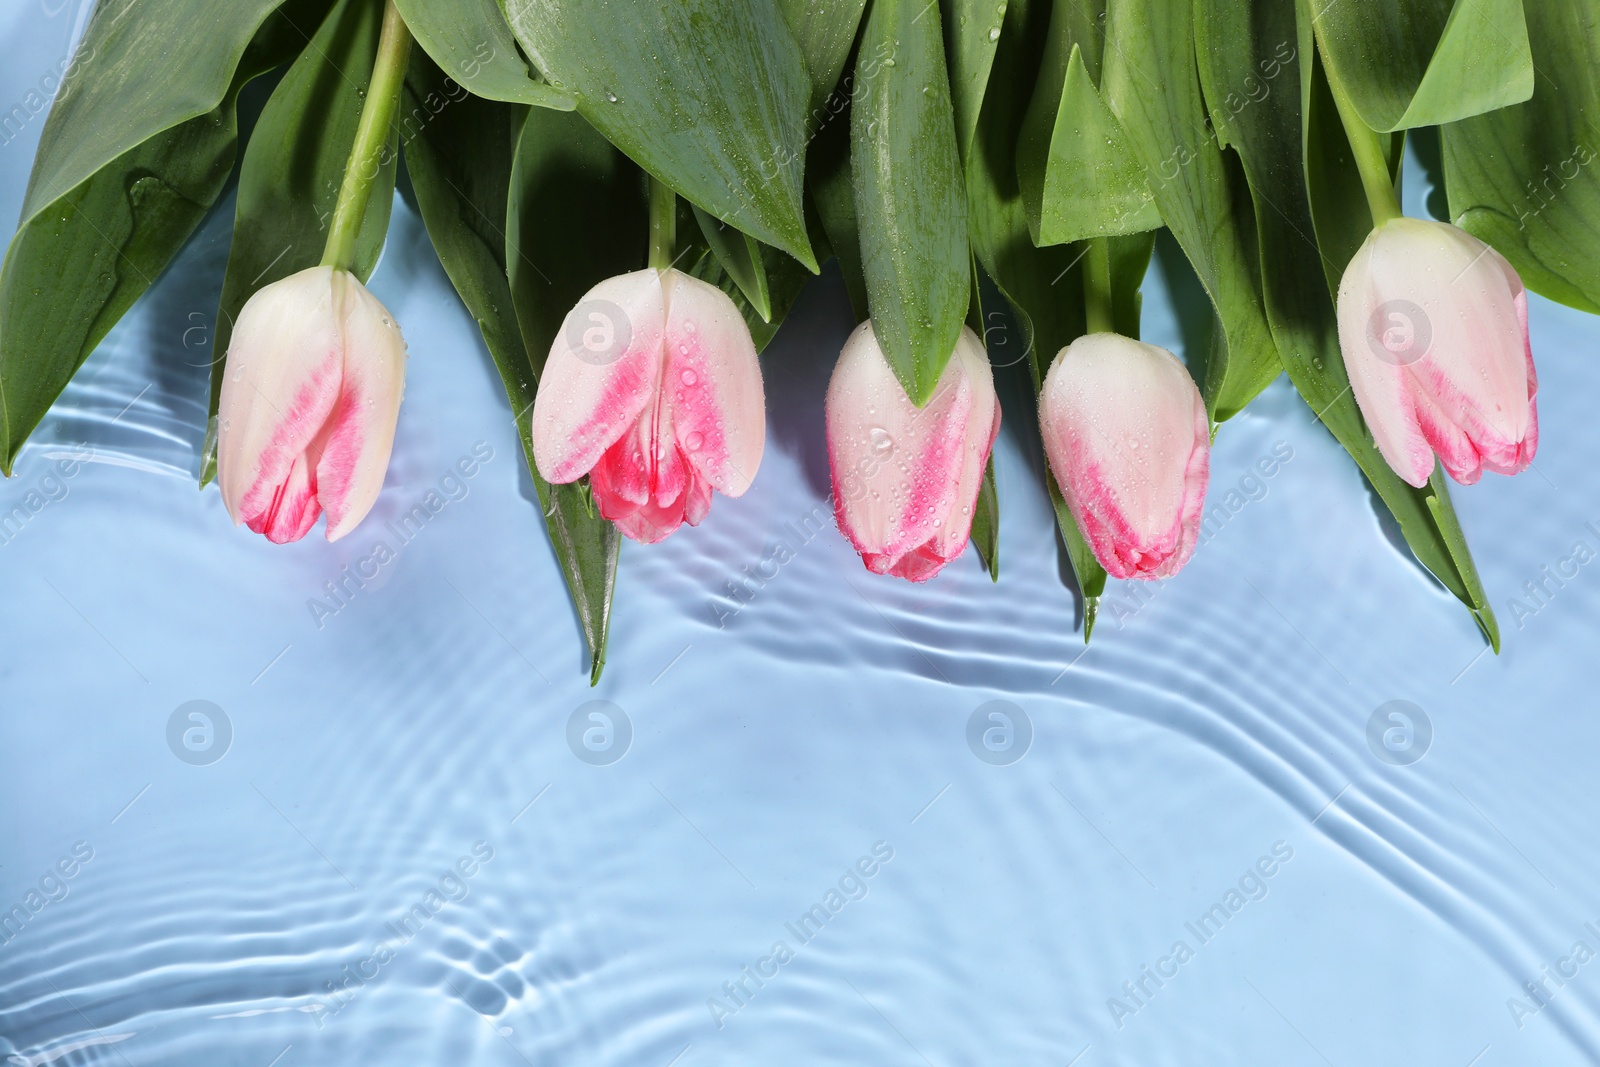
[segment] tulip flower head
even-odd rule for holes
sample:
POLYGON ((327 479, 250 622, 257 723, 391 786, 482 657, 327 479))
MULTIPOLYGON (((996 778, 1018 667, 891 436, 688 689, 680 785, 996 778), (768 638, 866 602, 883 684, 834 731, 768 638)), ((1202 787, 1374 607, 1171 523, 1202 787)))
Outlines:
POLYGON ((302 539, 323 511, 328 514, 326 537, 331 542, 345 535, 365 517, 380 493, 391 452, 404 380, 406 349, 401 332, 386 308, 349 272, 319 265, 257 290, 240 312, 230 341, 219 406, 218 474, 223 500, 236 526, 240 522, 278 544, 302 539))
POLYGON ((1203 402, 1185 366, 1167 350, 1111 333, 1095 333, 1077 339, 1058 354, 1044 381, 1040 404, 1041 433, 1050 465, 1072 515, 1107 573, 1116 578, 1161 579, 1176 573, 1194 553, 1209 473, 1209 423, 1203 402))
POLYGON ((765 441, 764 392, 757 354, 744 319, 726 293, 675 269, 646 269, 606 280, 590 290, 568 315, 553 343, 536 396, 532 418, 533 454, 539 474, 552 484, 572 483, 587 474, 598 511, 630 538, 647 544, 662 540, 685 522, 697 526, 709 510, 713 489, 734 498, 746 492, 759 466, 765 441))
POLYGON ((1516 272, 1498 252, 1459 228, 1435 221, 1400 217, 1376 227, 1346 269, 1339 289, 1337 311, 1341 348, 1355 398, 1383 456, 1400 477, 1417 488, 1426 484, 1433 471, 1435 453, 1451 477, 1463 484, 1476 483, 1484 470, 1513 475, 1530 465, 1537 447, 1536 379, 1528 337, 1526 292, 1516 272))
POLYGON ((988 360, 978 336, 965 327, 927 405, 919 409, 912 403, 884 356, 869 321, 857 327, 845 344, 831 378, 826 399, 826 433, 837 523, 871 571, 923 582, 932 577, 966 548, 981 482, 1002 419, 988 360))

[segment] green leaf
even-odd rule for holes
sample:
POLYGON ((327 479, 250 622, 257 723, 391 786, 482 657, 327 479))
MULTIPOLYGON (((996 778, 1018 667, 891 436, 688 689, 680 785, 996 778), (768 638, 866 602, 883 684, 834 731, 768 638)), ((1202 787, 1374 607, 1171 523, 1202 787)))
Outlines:
MULTIPOLYGON (((531 414, 537 388, 537 375, 555 331, 551 329, 535 361, 526 346, 508 273, 508 225, 513 197, 512 178, 528 108, 471 97, 445 111, 406 146, 407 165, 423 220, 446 272, 477 323, 503 380, 527 466, 591 656, 591 681, 597 681, 602 670, 620 538, 612 525, 595 514, 584 484, 551 486, 539 476, 532 453, 531 414)), ((413 53, 406 89, 408 107, 449 90, 445 75, 429 58, 413 53)), ((545 321, 544 299, 537 296, 541 283, 535 271, 530 279, 535 297, 529 316, 536 329, 545 321)), ((580 117, 558 119, 557 127, 584 127, 580 117)), ((521 161, 529 168, 541 149, 533 148, 521 161)))
MULTIPOLYGON (((1363 122, 1377 131, 1388 132, 1454 121, 1527 100, 1534 91, 1534 69, 1522 0, 1389 0, 1348 3, 1325 3, 1313 18, 1324 59, 1347 91, 1363 122)), ((1575 0, 1547 0, 1535 7, 1568 7, 1575 0)))
POLYGON ((1101 67, 1101 41, 1098 20, 1076 0, 1055 0, 1042 68, 1023 123, 1018 152, 1018 175, 1028 208, 1030 230, 1037 244, 1060 244, 1092 237, 1146 232, 1161 227, 1161 219, 1143 169, 1123 129, 1102 98, 1095 80, 1101 67))
MULTIPOLYGON (((966 166, 972 248, 984 269, 1010 304, 1023 337, 1034 394, 1058 351, 1085 331, 1080 246, 1035 247, 1031 239, 1015 166, 1020 124, 1039 66, 1050 15, 1048 0, 1011 0, 966 166)), ((1062 539, 1084 600, 1086 642, 1091 634, 1107 577, 1067 508, 1047 464, 1043 464, 1044 481, 1057 517, 1062 539)))
POLYGON ((971 529, 971 540, 992 580, 997 583, 999 576, 998 536, 999 532, 999 508, 993 455, 991 454, 986 466, 975 508, 971 529))
POLYGON ((1334 294, 1345 262, 1323 263, 1313 224, 1313 196, 1324 200, 1328 215, 1342 217, 1366 211, 1366 201, 1330 97, 1317 104, 1309 18, 1298 20, 1294 0, 1198 0, 1196 29, 1201 75, 1219 134, 1239 155, 1253 191, 1268 317, 1291 381, 1325 425, 1353 457, 1397 521, 1416 557, 1471 609, 1491 642, 1498 644, 1496 624, 1439 476, 1425 489, 1413 489, 1392 471, 1372 442, 1350 390, 1338 344, 1334 294), (1308 189, 1306 158, 1301 155, 1304 130, 1311 174, 1323 173, 1330 179, 1308 189), (1230 87, 1249 94, 1250 104, 1236 108, 1229 100, 1230 87))
MULTIPOLYGON (((506 219, 505 257, 513 302, 532 378, 523 380, 520 395, 507 388, 519 420, 530 417, 533 388, 565 317, 589 289, 607 278, 643 268, 648 221, 646 189, 642 174, 580 115, 534 108, 529 114, 516 147, 506 219)), ((615 528, 595 512, 585 481, 541 490, 551 534, 593 655, 592 679, 597 681, 603 664, 620 540, 615 528)))
MULTIPOLYGON (((24 442, 84 360, 176 254, 223 189, 236 155, 236 97, 244 84, 292 56, 286 17, 270 18, 245 54, 232 52, 231 82, 204 111, 161 130, 104 161, 98 154, 124 142, 124 130, 150 126, 155 120, 138 109, 150 105, 154 88, 130 72, 126 36, 142 39, 141 20, 108 21, 97 13, 78 55, 80 63, 46 124, 31 186, 30 205, 63 182, 75 181, 67 194, 29 211, 9 248, 0 276, 0 467, 7 475, 24 442), (110 104, 108 113, 92 113, 76 100, 107 108, 102 79, 125 88, 133 102, 127 109, 110 104), (85 180, 72 178, 87 165, 99 167, 85 180)), ((182 70, 166 72, 174 94, 187 83, 191 99, 209 92, 203 84, 211 63, 197 61, 194 85, 182 70)), ((171 5, 153 3, 140 10, 160 26, 171 5)), ((301 17, 313 6, 302 2, 286 9, 301 17)), ((232 39, 220 36, 212 43, 226 51, 232 39)))
POLYGON ((1600 84, 1600 4, 1593 0, 1529 4, 1526 23, 1540 78, 1530 101, 1442 127, 1445 185, 1452 219, 1506 256, 1528 287, 1547 297, 1591 313, 1600 313, 1600 168, 1595 167, 1600 84))
MULTIPOLYGON (((240 173, 233 235, 213 337, 211 386, 206 436, 202 449, 201 486, 209 483, 216 474, 216 419, 233 325, 245 303, 259 289, 321 262, 330 220, 353 146, 377 50, 384 6, 372 0, 338 0, 273 92, 250 136, 240 173)), ((388 228, 398 156, 393 131, 356 244, 354 272, 364 283, 376 265, 388 228)), ((456 86, 457 100, 468 95, 456 86)))
POLYGON ((773 3, 674 0, 670 3, 611 3, 607 0, 505 0, 510 24, 535 64, 555 86, 575 96, 578 109, 600 133, 674 191, 716 217, 816 268, 807 235, 801 191, 811 81, 798 46, 773 3))
POLYGON ((864 34, 856 71, 856 93, 851 112, 851 164, 863 267, 874 330, 888 362, 915 405, 927 403, 955 346, 970 300, 970 251, 967 235, 967 211, 937 7, 926 0, 875 0, 864 34))
MULTIPOLYGON (((97 6, 42 132, 22 212, 24 223, 108 165, 162 132, 217 111, 235 87, 235 76, 248 45, 282 0, 233 0, 225 5, 209 0, 143 0, 97 6)), ((281 30, 268 30, 274 44, 281 40, 281 30)))
MULTIPOLYGON (((452 80, 477 96, 500 101, 525 103, 560 110, 572 110, 576 103, 569 95, 534 77, 522 57, 498 0, 451 0, 447 4, 431 0, 394 0, 414 39, 452 80)), ((451 85, 438 82, 429 90, 440 95, 451 96, 451 85)))
POLYGON ((752 238, 716 220, 697 207, 692 207, 693 213, 698 225, 717 261, 764 323, 771 323, 772 310, 766 273, 762 261, 761 245, 752 238))
POLYGON ((851 176, 849 107, 847 103, 843 111, 829 116, 814 137, 808 161, 808 185, 815 212, 843 275, 850 298, 855 321, 859 323, 869 317, 867 292, 860 251, 860 236, 855 209, 854 189, 851 176))
POLYGON ((817 110, 823 107, 837 84, 854 43, 866 0, 775 0, 801 52, 811 81, 811 113, 807 129, 815 128, 823 118, 817 110))
POLYGON ((1101 92, 1120 121, 1144 169, 1162 217, 1192 263, 1217 312, 1223 330, 1208 360, 1203 390, 1211 416, 1217 423, 1234 416, 1282 371, 1263 305, 1254 216, 1247 184, 1236 157, 1225 154, 1209 131, 1196 63, 1193 0, 1109 0, 1108 35, 1101 92))
MULTIPOLYGON (((992 580, 997 582, 999 575, 998 540, 999 530, 999 506, 993 453, 987 461, 975 506, 970 529, 971 540, 992 580)), ((971 260, 971 300, 966 324, 982 342, 988 356, 988 343, 980 280, 980 271, 975 256, 971 260)))
POLYGON ((1007 7, 1007 0, 941 0, 952 101, 961 159, 967 160, 976 131, 985 91, 996 54, 1007 7))

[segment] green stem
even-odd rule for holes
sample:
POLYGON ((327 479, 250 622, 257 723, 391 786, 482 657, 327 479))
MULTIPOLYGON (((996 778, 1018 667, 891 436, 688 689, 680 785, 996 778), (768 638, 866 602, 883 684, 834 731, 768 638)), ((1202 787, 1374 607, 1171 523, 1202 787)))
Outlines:
POLYGON ((355 247, 371 195, 386 152, 394 116, 397 110, 408 62, 412 38, 393 0, 386 0, 377 54, 353 146, 348 161, 330 227, 322 264, 349 271, 355 265, 355 247))
POLYGON ((1106 237, 1089 238, 1089 246, 1084 258, 1085 264, 1083 274, 1087 333, 1115 333, 1111 285, 1111 271, 1109 242, 1106 237))
POLYGON ((1402 215, 1391 172, 1380 135, 1361 119, 1342 82, 1329 61, 1324 46, 1323 65, 1338 112, 1352 150, 1375 227, 1402 215))
POLYGON ((662 182, 652 177, 650 181, 649 226, 649 267, 658 270, 664 270, 672 266, 675 258, 677 202, 675 193, 662 182))

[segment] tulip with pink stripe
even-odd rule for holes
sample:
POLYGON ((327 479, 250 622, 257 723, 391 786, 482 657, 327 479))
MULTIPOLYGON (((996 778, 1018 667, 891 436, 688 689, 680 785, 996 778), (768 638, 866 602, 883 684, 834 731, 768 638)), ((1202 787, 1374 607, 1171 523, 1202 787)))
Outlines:
POLYGON ((1111 333, 1097 333, 1079 338, 1058 354, 1044 381, 1040 404, 1041 431, 1050 466, 1072 515, 1105 571, 1115 578, 1160 579, 1176 574, 1195 549, 1209 474, 1209 423, 1203 402, 1185 366, 1167 350, 1111 333))
POLYGON ((400 330, 385 307, 349 272, 319 265, 257 290, 241 310, 230 341, 219 406, 218 435, 218 476, 223 499, 232 519, 278 544, 302 539, 325 510, 327 540, 334 541, 351 531, 368 513, 381 490, 391 452, 404 380, 406 349, 400 330))
POLYGON ((963 552, 967 545, 977 498, 1001 418, 990 367, 981 341, 965 327, 927 405, 919 409, 911 401, 884 356, 869 322, 861 324, 846 342, 833 372, 826 398, 826 433, 837 523, 872 572, 925 582, 963 552))
POLYGON ((1341 281, 1337 308, 1340 342, 1352 390, 1380 452, 1400 477, 1417 488, 1426 484, 1435 469, 1435 453, 1450 476, 1464 485, 1476 482, 1485 470, 1512 475, 1529 467, 1537 447, 1536 378, 1528 336, 1526 292, 1517 273, 1497 251, 1457 227, 1436 221, 1399 217, 1378 225, 1351 261, 1341 281))
POLYGON ((571 483, 587 474, 599 512, 629 538, 644 543, 658 542, 686 523, 697 526, 709 511, 713 490, 735 498, 748 490, 761 461, 765 438, 764 390, 757 355, 746 323, 731 299, 719 289, 676 270, 647 269, 601 281, 568 315, 553 343, 536 395, 532 419, 533 454, 539 474, 552 484, 571 483))

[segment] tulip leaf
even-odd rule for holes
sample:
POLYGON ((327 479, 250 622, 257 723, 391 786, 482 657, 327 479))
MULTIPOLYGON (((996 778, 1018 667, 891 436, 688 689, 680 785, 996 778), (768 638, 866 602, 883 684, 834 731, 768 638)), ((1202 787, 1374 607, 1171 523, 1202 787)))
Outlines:
MULTIPOLYGON (((534 381, 540 373, 566 315, 593 286, 608 278, 642 268, 648 220, 645 176, 579 114, 533 109, 517 143, 507 215, 505 255, 516 314, 534 381)), ((592 678, 597 680, 603 663, 620 536, 594 509, 585 482, 550 487, 546 508, 552 536, 594 656, 592 678)), ((532 391, 525 388, 523 398, 511 400, 521 419, 531 415, 532 391)))
MULTIPOLYGON (((985 89, 973 144, 966 161, 972 248, 983 268, 1010 305, 1021 335, 1019 348, 1027 360, 1033 395, 1037 395, 1045 373, 1058 352, 1085 330, 1080 245, 1036 247, 1032 241, 1014 164, 1023 110, 1032 90, 1050 17, 1049 0, 1009 0, 992 74, 985 89)), ((1070 513, 1038 445, 1040 468, 1084 605, 1084 640, 1090 639, 1107 576, 1070 513)), ((986 348, 993 354, 1002 347, 985 329, 986 348)))
MULTIPOLYGON (((233 20, 211 18, 211 9, 189 4, 186 19, 178 19, 180 4, 151 2, 140 8, 141 19, 117 20, 97 11, 43 133, 24 220, 7 253, 0 279, 0 465, 7 474, 24 442, 84 360, 176 254, 220 194, 233 167, 237 141, 236 100, 242 85, 290 58, 303 41, 289 21, 316 15, 316 3, 296 2, 265 22, 247 47, 233 48, 233 20), (174 23, 220 27, 208 43, 219 53, 194 51, 192 40, 172 45, 194 68, 139 68, 128 40, 174 23), (211 70, 218 63, 230 64, 221 89, 211 96, 211 70), (127 100, 107 105, 107 93, 125 93, 127 100), (51 190, 71 187, 59 197, 51 190)), ((257 24, 252 8, 236 18, 257 24)))
POLYGON ((574 95, 577 108, 600 133, 679 195, 740 230, 790 253, 811 269, 816 265, 807 237, 801 192, 808 108, 812 84, 798 46, 772 1, 728 3, 717 0, 674 0, 670 3, 612 3, 608 0, 505 0, 509 22, 535 65, 556 87, 574 95))
MULTIPOLYGON (((209 0, 143 0, 97 5, 42 132, 22 212, 25 223, 116 160, 163 132, 218 110, 232 90, 247 47, 282 0, 233 0, 225 5, 209 0)), ((288 4, 278 22, 296 16, 305 5, 288 4)), ((274 41, 282 38, 282 26, 265 28, 274 41)), ((310 35, 308 27, 295 46, 310 35)))
POLYGON ((958 146, 962 160, 967 160, 976 130, 984 95, 996 54, 1007 7, 1007 0, 941 0, 953 108, 956 124, 958 146))
MULTIPOLYGON (((970 528, 970 538, 992 580, 997 582, 999 575, 998 540, 999 530, 999 509, 994 457, 991 450, 976 500, 970 528)), ((971 259, 971 296, 967 325, 984 345, 986 357, 993 361, 988 351, 986 319, 981 288, 981 273, 975 255, 971 259)))
POLYGON ((818 109, 823 107, 838 83, 855 40, 866 0, 775 0, 802 54, 811 82, 811 113, 807 125, 809 131, 819 125, 818 109))
MULTIPOLYGON (((1267 315, 1291 381, 1315 413, 1353 457, 1397 522, 1418 560, 1471 609, 1490 642, 1499 645, 1496 624, 1440 478, 1420 491, 1403 482, 1390 468, 1372 442, 1350 389, 1339 347, 1333 292, 1354 247, 1342 252, 1345 261, 1324 264, 1313 221, 1313 198, 1321 199, 1329 217, 1355 216, 1368 208, 1336 115, 1318 115, 1312 79, 1316 72, 1309 18, 1297 18, 1296 0, 1198 0, 1196 34, 1201 76, 1220 141, 1238 154, 1253 193, 1267 315), (1258 83, 1275 86, 1238 110, 1227 103, 1230 89, 1258 83), (1308 186, 1304 142, 1311 173, 1326 172, 1329 180, 1308 186)), ((1371 222, 1362 214, 1356 245, 1371 222)))
POLYGON ((1107 42, 1100 88, 1139 157, 1161 215, 1189 259, 1213 303, 1221 328, 1208 361, 1203 391, 1211 418, 1220 423, 1236 414, 1283 370, 1262 303, 1262 283, 1250 193, 1235 156, 1225 154, 1209 130, 1196 62, 1193 0, 1108 0, 1107 42))
MULTIPOLYGON (((521 55, 498 0, 450 0, 449 4, 428 0, 394 0, 413 37, 450 79, 476 96, 502 101, 524 103, 560 110, 572 110, 576 105, 571 96, 534 77, 521 55)), ((453 95, 449 83, 437 83, 430 91, 444 96, 453 95)))
POLYGON ((1549 298, 1592 313, 1600 313, 1600 169, 1593 166, 1599 149, 1595 116, 1600 110, 1600 10, 1596 0, 1573 0, 1569 3, 1530 4, 1527 11, 1527 26, 1539 75, 1533 98, 1527 102, 1444 126, 1442 137, 1446 190, 1452 219, 1506 256, 1528 287, 1549 298))
POLYGON ((985 568, 994 582, 998 582, 999 574, 998 540, 999 532, 999 509, 994 459, 992 453, 987 462, 976 503, 971 528, 971 539, 985 568))
POLYGON ((937 6, 926 0, 875 0, 862 37, 851 114, 851 163, 863 269, 874 330, 890 366, 915 405, 927 404, 954 349, 970 300, 970 251, 967 234, 967 210, 937 6))
MULTIPOLYGON (((1375 130, 1387 132, 1450 122, 1528 100, 1534 89, 1534 68, 1522 0, 1383 0, 1379 3, 1324 3, 1313 19, 1322 57, 1348 93, 1362 121, 1375 130)), ((1570 7, 1573 0, 1548 0, 1533 7, 1570 7)))
POLYGON ((771 323, 772 310, 767 278, 762 259, 761 245, 752 238, 713 218, 697 207, 692 208, 697 223, 717 261, 764 323, 771 323))
POLYGON ((850 121, 848 104, 843 113, 829 115, 814 137, 808 161, 808 180, 811 199, 818 220, 841 270, 850 298, 855 322, 865 321, 869 316, 866 284, 861 259, 859 227, 857 221, 850 158, 850 121))
MULTIPOLYGON (((201 462, 201 486, 216 474, 216 419, 233 325, 245 303, 260 288, 321 263, 329 224, 353 147, 380 36, 383 6, 370 0, 338 0, 271 95, 252 133, 241 165, 233 235, 213 337, 210 406, 201 462)), ((384 155, 355 248, 354 272, 364 283, 378 263, 390 219, 397 162, 395 130, 384 155)), ((456 85, 457 100, 468 95, 456 85)))
POLYGON ((1099 93, 1096 81, 1102 66, 1099 20, 1077 0, 1056 0, 1040 74, 1025 116, 1018 151, 1018 173, 1028 210, 1030 230, 1037 244, 1060 244, 1091 237, 1138 233, 1160 228, 1161 219, 1143 169, 1123 129, 1099 93))

